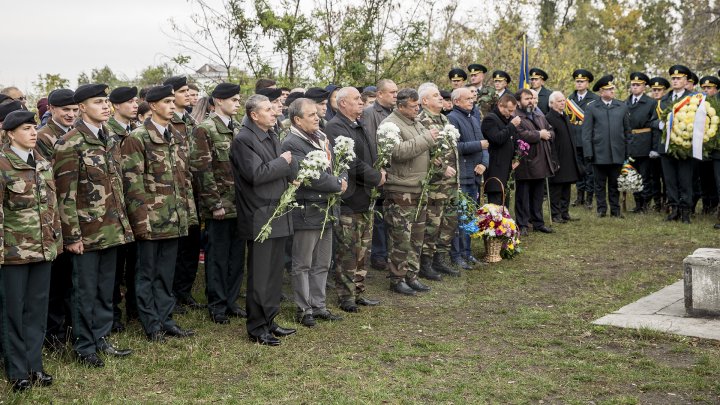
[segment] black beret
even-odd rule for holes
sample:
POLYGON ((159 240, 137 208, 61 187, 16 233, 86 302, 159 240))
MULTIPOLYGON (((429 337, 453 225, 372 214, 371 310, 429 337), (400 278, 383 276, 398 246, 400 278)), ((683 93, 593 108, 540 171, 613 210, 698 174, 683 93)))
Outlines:
POLYGON ((22 110, 16 110, 8 114, 3 121, 2 129, 8 131, 13 130, 23 124, 28 123, 35 125, 36 123, 35 118, 35 113, 30 111, 22 110))
POLYGON ((227 99, 231 98, 236 95, 239 95, 240 91, 240 86, 232 83, 219 83, 212 92, 211 95, 212 98, 227 99))
POLYGON ((171 85, 175 91, 176 91, 183 87, 187 85, 187 78, 184 76, 175 76, 173 77, 167 78, 163 83, 163 85, 171 85))
POLYGON ((138 91, 137 87, 118 87, 111 91, 109 97, 110 102, 114 104, 121 104, 131 100, 138 96, 138 91))
POLYGON ((668 72, 671 77, 679 77, 684 76, 690 79, 692 73, 689 68, 683 65, 675 65, 669 68, 668 72))
POLYGON ((649 77, 645 74, 641 72, 634 72, 630 74, 630 79, 631 83, 637 83, 648 84, 650 81, 649 77))
POLYGON ((56 107, 60 107, 77 104, 74 100, 74 92, 69 89, 56 89, 51 92, 48 96, 48 105, 56 107))
POLYGON ((105 84, 86 84, 78 87, 75 91, 73 99, 76 104, 80 103, 88 99, 96 97, 108 97, 108 86, 105 84))
POLYGON ((442 90, 441 89, 440 94, 445 100, 450 100, 451 98, 451 92, 446 90, 442 90))
POLYGON ((703 86, 711 86, 720 87, 720 79, 714 76, 705 76, 700 79, 700 85, 703 86))
POLYGON ((548 74, 543 70, 539 68, 533 68, 529 70, 529 78, 540 78, 544 80, 548 80, 548 74))
POLYGON ((266 96, 271 102, 274 101, 279 98, 282 94, 282 89, 278 88, 265 88, 257 90, 257 94, 258 94, 266 96))
POLYGON ((291 92, 286 99, 284 104, 285 106, 289 106, 292 102, 299 98, 301 98, 305 97, 305 93, 303 92, 291 92))
POLYGON ((576 69, 572 74, 573 78, 576 80, 586 80, 590 82, 594 82, 594 77, 592 73, 590 71, 583 69, 576 69))
POLYGON ((20 110, 24 110, 21 102, 16 100, 13 101, 2 105, 0 105, 0 121, 4 121, 8 114, 9 114, 14 111, 20 110))
POLYGON ((319 103, 327 99, 330 94, 329 92, 321 88, 317 87, 310 87, 305 93, 304 97, 312 100, 319 103))
POLYGON ((467 75, 465 71, 460 68, 452 68, 448 74, 449 79, 452 80, 465 80, 467 79, 467 75))
POLYGON ((170 97, 174 95, 174 90, 172 85, 164 85, 162 86, 156 86, 148 89, 145 100, 149 103, 159 101, 165 98, 170 97))
POLYGON ((499 70, 497 70, 493 72, 492 77, 493 75, 493 80, 505 80, 508 84, 512 81, 510 76, 507 72, 499 70))
POLYGON ((662 88, 667 89, 671 87, 669 81, 662 77, 655 77, 651 79, 650 79, 649 83, 650 83, 652 88, 662 88))
POLYGON ((4 94, 0 94, 0 103, 1 103, 6 100, 10 99, 10 97, 9 96, 4 94))
POLYGON ((615 86, 613 82, 614 78, 612 75, 607 75, 603 76, 595 83, 593 87, 593 91, 596 92, 600 90, 601 89, 610 89, 615 88, 615 86))
POLYGON ((698 84, 699 80, 698 76, 693 72, 691 72, 691 74, 689 78, 687 79, 690 81, 694 84, 698 84))
POLYGON ((484 66, 480 64, 471 64, 468 66, 468 70, 470 74, 482 73, 486 73, 488 69, 484 66))

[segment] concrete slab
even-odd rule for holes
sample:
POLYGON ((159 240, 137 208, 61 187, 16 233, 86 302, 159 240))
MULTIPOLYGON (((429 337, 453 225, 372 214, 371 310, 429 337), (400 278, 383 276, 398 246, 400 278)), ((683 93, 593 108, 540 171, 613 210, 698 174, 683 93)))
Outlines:
POLYGON ((667 333, 711 339, 720 340, 720 318, 706 318, 688 317, 685 310, 684 299, 684 286, 683 279, 635 302, 623 307, 612 313, 594 321, 593 324, 615 326, 625 328, 646 328, 667 333))

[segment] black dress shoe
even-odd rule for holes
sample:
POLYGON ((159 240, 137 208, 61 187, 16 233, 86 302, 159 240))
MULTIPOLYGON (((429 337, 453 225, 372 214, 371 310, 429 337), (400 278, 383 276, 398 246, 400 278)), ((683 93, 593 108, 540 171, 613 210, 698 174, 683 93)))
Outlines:
POLYGON ((714 225, 713 228, 716 229, 720 229, 720 223, 718 223, 714 225))
POLYGON ((370 299, 365 297, 360 297, 356 298, 355 302, 357 305, 368 306, 376 306, 380 304, 379 300, 370 299))
POLYGON ((193 336, 196 333, 192 330, 187 330, 183 329, 176 325, 169 328, 164 329, 165 334, 169 336, 181 338, 193 336))
POLYGON ((371 258, 371 267, 382 271, 387 270, 387 261, 383 259, 381 259, 371 258))
POLYGON ((28 379, 18 379, 14 380, 9 380, 12 385, 12 390, 15 392, 20 392, 25 391, 31 388, 31 381, 28 379))
POLYGON ((427 286, 423 284, 418 280, 414 279, 409 281, 406 280, 406 284, 411 288, 416 291, 421 292, 426 292, 431 290, 431 287, 427 286))
POLYGON ((341 316, 333 314, 328 310, 324 310, 326 311, 315 311, 313 312, 313 316, 315 319, 333 321, 339 321, 344 319, 341 316))
POLYGON ((296 333, 296 329, 288 328, 280 327, 282 326, 275 325, 270 331, 270 333, 276 337, 283 337, 291 335, 296 333))
POLYGON ((206 304, 202 304, 198 302, 191 296, 189 296, 189 297, 180 301, 181 305, 182 305, 194 310, 203 309, 207 307, 207 305, 206 304))
POLYGON ((124 357, 130 355, 133 351, 130 349, 117 349, 104 338, 101 338, 98 346, 98 350, 103 353, 117 357, 124 357))
POLYGON ((125 326, 121 321, 117 320, 114 320, 111 329, 112 334, 113 333, 121 333, 125 331, 125 326))
POLYGON ((352 313, 356 313, 360 312, 360 310, 358 306, 350 302, 344 302, 340 304, 340 309, 344 311, 345 312, 352 313))
POLYGON ((240 318, 247 318, 247 313, 244 309, 237 307, 229 307, 226 312, 226 315, 229 316, 240 318))
POLYGON ((105 366, 105 363, 98 357, 96 353, 92 353, 84 355, 78 354, 77 358, 80 363, 90 367, 101 368, 105 366))
POLYGON ((563 220, 568 221, 577 221, 580 219, 578 218, 571 217, 568 215, 566 215, 562 217, 563 220))
POLYGON ((560 217, 554 217, 553 219, 552 217, 552 222, 555 223, 565 223, 568 221, 560 217))
POLYGON ((313 314, 306 314, 299 317, 298 318, 298 322, 302 325, 306 327, 312 327, 316 326, 316 322, 314 317, 313 314))
POLYGON ((50 386, 53 382, 53 377, 43 371, 36 372, 30 372, 30 379, 33 384, 41 386, 50 386))
POLYGON ((226 315, 221 313, 217 313, 219 314, 211 314, 210 316, 213 322, 219 324, 228 324, 231 322, 230 321, 226 315))
POLYGON ((404 281, 400 281, 398 282, 392 283, 390 289, 395 292, 400 294, 413 296, 416 295, 416 291, 412 288, 404 281))
POLYGON ((272 346, 279 346, 281 343, 281 341, 275 337, 269 334, 264 334, 260 336, 256 336, 250 335, 249 336, 250 341, 261 344, 261 345, 272 346))
POLYGON ((548 233, 553 233, 554 231, 553 229, 548 227, 544 225, 540 225, 542 226, 532 228, 537 232, 540 232, 550 234, 548 233))
POLYGON ((166 341, 164 332, 160 330, 147 334, 146 335, 148 339, 149 340, 153 342, 164 342, 166 341))

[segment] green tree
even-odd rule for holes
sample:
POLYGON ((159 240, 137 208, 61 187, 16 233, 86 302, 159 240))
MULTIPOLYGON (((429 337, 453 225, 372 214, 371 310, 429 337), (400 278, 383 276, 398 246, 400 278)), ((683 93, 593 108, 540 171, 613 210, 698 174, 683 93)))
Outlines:
POLYGON ((140 72, 139 76, 136 80, 137 85, 141 87, 147 87, 161 85, 167 77, 173 76, 174 71, 169 65, 165 64, 154 66, 149 66, 144 69, 140 72))
POLYGON ((69 87, 69 80, 62 77, 58 74, 51 74, 47 73, 43 75, 38 75, 37 81, 33 82, 33 86, 36 91, 41 98, 49 94, 52 90, 69 87))

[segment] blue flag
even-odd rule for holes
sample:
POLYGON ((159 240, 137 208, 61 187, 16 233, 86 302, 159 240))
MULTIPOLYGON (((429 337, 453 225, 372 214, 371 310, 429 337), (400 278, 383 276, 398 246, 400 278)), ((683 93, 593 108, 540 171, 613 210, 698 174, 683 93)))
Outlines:
POLYGON ((527 35, 523 34, 523 41, 521 54, 521 58, 519 78, 519 89, 530 88, 529 81, 529 69, 528 52, 527 45, 526 36, 527 35))

